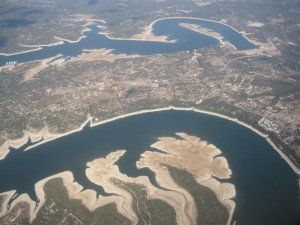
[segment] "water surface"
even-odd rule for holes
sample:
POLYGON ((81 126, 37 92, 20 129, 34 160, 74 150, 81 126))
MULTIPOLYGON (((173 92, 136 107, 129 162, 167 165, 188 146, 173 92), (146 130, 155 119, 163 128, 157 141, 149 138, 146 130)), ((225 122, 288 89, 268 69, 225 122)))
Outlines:
POLYGON ((119 54, 129 54, 149 55, 175 53, 181 51, 192 51, 196 49, 212 46, 219 44, 219 41, 215 38, 190 30, 179 25, 181 23, 187 23, 199 25, 212 30, 222 35, 226 41, 228 41, 238 49, 236 50, 245 50, 259 47, 253 44, 241 34, 227 25, 211 21, 196 19, 189 19, 182 18, 178 19, 166 19, 156 22, 153 26, 153 31, 154 35, 165 35, 169 37, 169 40, 177 40, 177 43, 165 43, 161 42, 124 39, 111 39, 103 34, 99 34, 100 28, 95 25, 91 26, 91 31, 85 33, 86 37, 75 43, 65 42, 61 45, 45 47, 41 50, 9 56, 0 56, 0 67, 11 61, 17 61, 18 63, 44 59, 56 56, 61 54, 65 57, 71 56, 71 57, 80 55, 85 49, 113 49, 112 53, 119 54))
POLYGON ((145 174, 153 178, 153 174, 146 170, 138 170, 135 166, 135 162, 140 158, 140 154, 146 150, 150 150, 149 146, 162 136, 173 136, 177 132, 184 132, 190 135, 198 136, 221 149, 223 156, 227 159, 233 174, 232 178, 227 181, 235 184, 237 192, 235 200, 237 205, 233 219, 239 224, 248 225, 296 225, 299 220, 300 205, 297 182, 297 176, 288 165, 271 146, 266 140, 247 128, 228 120, 209 115, 184 111, 161 111, 133 116, 91 128, 87 127, 82 131, 39 146, 27 152, 15 150, 4 159, 0 161, 0 171, 7 171, 0 173, 0 192, 17 189, 19 193, 27 192, 34 198, 34 192, 33 185, 38 181, 48 176, 64 171, 69 170, 74 173, 75 180, 86 188, 92 188, 101 193, 100 188, 89 181, 85 175, 86 163, 98 157, 105 157, 109 152, 125 148, 127 152, 118 163, 122 172, 133 177, 145 174))

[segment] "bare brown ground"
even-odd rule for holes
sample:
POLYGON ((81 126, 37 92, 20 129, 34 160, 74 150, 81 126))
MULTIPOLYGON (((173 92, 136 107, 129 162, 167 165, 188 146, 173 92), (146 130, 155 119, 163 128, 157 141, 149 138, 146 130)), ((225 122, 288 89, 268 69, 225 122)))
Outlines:
POLYGON ((132 224, 137 224, 138 220, 137 216, 132 207, 133 202, 133 198, 132 193, 127 192, 126 190, 118 186, 111 182, 111 179, 114 178, 122 181, 126 183, 135 183, 146 187, 148 191, 148 198, 153 199, 160 199, 170 204, 175 210, 178 224, 195 224, 191 216, 185 210, 186 200, 183 195, 177 192, 173 191, 167 191, 159 189, 153 186, 150 182, 148 177, 142 176, 135 178, 128 177, 127 175, 120 173, 118 166, 114 164, 119 160, 119 158, 127 151, 121 150, 114 152, 110 153, 106 158, 102 158, 96 159, 86 165, 89 167, 86 171, 87 177, 94 183, 98 185, 102 186, 107 193, 112 193, 116 195, 121 197, 123 201, 117 203, 119 208, 123 208, 123 212, 127 212, 127 218, 130 218, 132 224))
POLYGON ((11 199, 16 192, 17 191, 10 191, 2 193, 0 195, 2 197, 4 197, 4 201, 3 201, 0 209, 1 209, 0 213, 0 217, 6 214, 7 212, 7 208, 9 200, 11 199))
MULTIPOLYGON (((142 154, 142 157, 137 164, 138 168, 142 168, 146 167, 150 169, 155 173, 161 186, 170 188, 169 184, 171 179, 169 174, 166 174, 164 165, 170 166, 185 170, 192 174, 197 182, 202 185, 206 186, 214 191, 219 201, 228 208, 231 215, 232 215, 235 205, 234 201, 230 200, 235 196, 235 188, 233 184, 227 183, 221 183, 217 180, 215 178, 223 179, 230 178, 231 174, 227 161, 224 157, 217 156, 222 152, 212 144, 209 144, 205 141, 201 141, 200 138, 194 136, 190 136, 184 133, 177 133, 180 139, 169 137, 162 137, 155 143, 150 146, 166 153, 166 154, 158 152, 148 151, 142 154), (165 176, 160 176, 162 172, 165 176)), ((185 194, 186 199, 190 197, 185 194)), ((175 189, 179 192, 178 188, 175 189)))
POLYGON ((212 30, 202 27, 198 25, 186 23, 180 23, 179 25, 186 28, 197 32, 203 34, 213 37, 217 39, 221 42, 223 41, 223 36, 218 33, 212 30))
POLYGON ((118 196, 97 196, 97 193, 93 190, 87 189, 83 191, 83 186, 74 181, 73 175, 70 171, 66 171, 44 179, 38 182, 35 186, 36 194, 40 200, 40 204, 34 212, 32 216, 32 220, 35 218, 37 213, 42 206, 45 202, 45 198, 44 185, 50 180, 59 177, 63 179, 63 183, 66 188, 68 192, 69 199, 76 199, 81 200, 82 204, 86 207, 91 211, 93 211, 97 208, 112 203, 116 203, 118 212, 126 217, 129 215, 122 210, 124 209, 117 206, 124 200, 118 196))
POLYGON ((139 33, 141 34, 136 34, 131 37, 130 39, 133 40, 139 40, 150 41, 165 42, 172 43, 176 43, 176 40, 168 40, 168 37, 166 36, 155 36, 152 32, 152 28, 153 24, 150 24, 150 25, 143 28, 143 32, 139 33))
POLYGON ((38 61, 39 63, 35 66, 27 70, 24 74, 23 81, 27 81, 33 79, 38 73, 42 71, 49 66, 49 63, 61 55, 59 55, 46 59, 38 61))
POLYGON ((111 63, 118 59, 127 58, 134 58, 139 57, 138 55, 134 55, 118 54, 110 54, 111 50, 103 49, 97 49, 87 53, 83 53, 80 55, 71 59, 69 62, 82 61, 95 61, 99 60, 111 62, 111 63))

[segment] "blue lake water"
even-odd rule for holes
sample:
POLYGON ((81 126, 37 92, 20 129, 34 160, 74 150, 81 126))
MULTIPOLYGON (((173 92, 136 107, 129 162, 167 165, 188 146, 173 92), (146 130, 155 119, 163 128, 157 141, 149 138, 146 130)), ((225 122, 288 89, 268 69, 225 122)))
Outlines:
POLYGON ((195 24, 215 31, 223 36, 224 40, 228 41, 239 50, 253 49, 258 47, 252 43, 238 32, 227 25, 205 20, 193 19, 166 19, 156 22, 153 27, 153 31, 154 35, 167 35, 170 40, 177 40, 177 43, 166 43, 149 41, 121 40, 111 39, 102 34, 99 34, 100 30, 96 25, 89 27, 93 30, 85 33, 86 37, 75 43, 71 43, 65 42, 61 45, 45 47, 41 50, 10 56, 0 56, 0 67, 11 61, 24 62, 49 58, 61 54, 65 57, 71 56, 77 56, 81 54, 84 49, 99 49, 103 48, 108 49, 114 49, 112 53, 120 53, 145 55, 164 54, 182 51, 192 51, 196 49, 207 47, 219 44, 218 40, 209 36, 190 30, 179 25, 181 23, 186 23, 195 24))
MULTIPOLYGON (((91 161, 96 158, 106 156, 109 152, 119 149, 129 150, 118 164, 122 172, 130 176, 148 175, 155 184, 153 174, 148 170, 136 170, 135 163, 144 151, 161 136, 172 136, 177 132, 184 132, 188 134, 198 136, 220 148, 227 159, 234 174, 229 181, 236 185, 237 193, 235 200, 237 204, 233 220, 237 220, 237 225, 296 225, 300 218, 300 205, 297 182, 297 176, 264 139, 253 132, 235 123, 217 117, 191 112, 165 111, 138 115, 91 128, 87 127, 82 131, 39 146, 27 152, 22 152, 25 146, 19 150, 15 150, 4 159, 0 161, 0 193, 9 190, 16 190, 20 193, 27 193, 35 199, 34 184, 44 178, 57 173, 68 170, 72 171, 76 180, 86 188, 91 188, 102 194, 102 189, 89 181, 85 176, 86 162, 91 161)), ((239 50, 258 48, 239 33, 226 25, 204 20, 186 19, 165 19, 154 24, 152 32, 156 35, 168 35, 170 40, 179 40, 175 43, 167 43, 127 40, 112 40, 103 35, 98 34, 99 30, 96 26, 91 26, 92 30, 84 34, 88 36, 77 43, 65 43, 58 46, 45 47, 41 50, 12 56, 0 56, 0 67, 8 61, 14 61, 23 62, 48 58, 62 53, 64 57, 71 56, 76 56, 82 53, 83 49, 96 49, 101 48, 114 49, 114 53, 138 54, 143 55, 163 54, 181 51, 192 51, 196 49, 220 44, 218 40, 179 26, 181 22, 196 24, 213 30, 219 33, 239 50)))
POLYGON ((228 181, 235 184, 237 192, 235 200, 237 204, 233 220, 237 220, 237 224, 250 225, 296 225, 300 218, 300 203, 297 182, 297 176, 288 165, 270 145, 266 140, 250 130, 240 125, 224 119, 209 115, 185 111, 175 111, 171 110, 138 115, 91 128, 87 127, 82 131, 39 146, 29 151, 24 152, 16 150, 9 154, 6 159, 0 161, 0 192, 17 189, 19 193, 28 192, 34 199, 34 183, 46 177, 67 170, 73 171, 75 179, 86 188, 91 188, 101 193, 100 188, 89 181, 85 176, 86 162, 91 161, 96 158, 106 156, 109 152, 120 149, 126 149, 127 153, 119 160, 120 171, 130 176, 147 175, 153 180, 153 174, 146 170, 136 170, 135 163, 145 150, 151 150, 149 146, 162 136, 173 136, 177 132, 184 132, 188 134, 198 136, 221 149, 223 154, 227 159, 234 175, 228 181))

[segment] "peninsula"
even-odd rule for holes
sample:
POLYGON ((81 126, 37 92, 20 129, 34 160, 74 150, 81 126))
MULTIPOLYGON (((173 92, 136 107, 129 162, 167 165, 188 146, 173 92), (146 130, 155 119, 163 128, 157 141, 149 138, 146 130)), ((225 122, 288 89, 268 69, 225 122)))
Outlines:
MULTIPOLYGON (((190 136, 184 133, 176 133, 179 139, 170 137, 161 137, 152 147, 164 152, 148 151, 142 154, 140 160, 136 162, 138 168, 147 167, 155 173, 155 178, 159 186, 154 186, 145 175, 134 178, 120 172, 116 163, 127 151, 119 150, 110 153, 104 158, 99 158, 87 163, 86 175, 90 181, 104 188, 108 196, 98 196, 94 190, 85 189, 73 179, 72 172, 68 171, 51 176, 38 182, 35 186, 36 194, 39 200, 36 208, 35 203, 28 195, 24 194, 12 201, 8 211, 6 211, 8 201, 15 192, 3 193, 0 197, 4 199, 1 206, 1 211, 0 222, 9 223, 11 217, 16 215, 16 212, 22 210, 23 214, 19 214, 15 217, 15 221, 29 221, 33 224, 39 224, 43 222, 58 221, 61 216, 61 210, 66 208, 61 224, 73 218, 81 225, 85 219, 86 213, 79 214, 74 207, 81 204, 80 208, 85 208, 85 212, 94 216, 96 211, 105 211, 108 206, 114 206, 112 213, 123 223, 138 224, 142 221, 147 223, 150 221, 155 224, 188 224, 193 225, 200 224, 230 224, 231 218, 235 205, 233 199, 235 195, 235 188, 233 184, 217 181, 215 177, 221 180, 230 178, 231 171, 225 158, 219 156, 222 152, 214 146, 194 136, 190 136), (52 189, 54 183, 62 189, 63 193, 57 193, 60 197, 55 196, 52 189), (190 186, 183 183, 185 179, 189 179, 190 186), (218 217, 213 216, 216 212, 218 217), (59 184, 62 180, 63 186, 59 184), (62 199, 66 199, 63 204, 62 199)), ((104 215, 102 219, 98 218, 98 222, 105 221, 110 215, 104 215)), ((90 224, 89 221, 83 224, 90 224)))

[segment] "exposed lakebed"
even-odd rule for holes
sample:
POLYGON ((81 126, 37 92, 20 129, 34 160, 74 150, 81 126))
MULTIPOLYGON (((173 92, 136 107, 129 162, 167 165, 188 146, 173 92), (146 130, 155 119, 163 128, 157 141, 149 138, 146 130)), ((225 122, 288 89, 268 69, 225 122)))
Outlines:
MULTIPOLYGON (((72 171, 76 181, 85 187, 101 192, 100 187, 90 182, 85 175, 86 163, 118 149, 127 149, 126 153, 118 163, 121 171, 129 176, 148 175, 154 183, 153 174, 147 169, 137 170, 135 164, 145 150, 151 150, 150 146, 160 136, 174 136, 176 132, 182 132, 199 137, 217 146, 228 161, 233 175, 229 181, 235 185, 237 194, 235 198, 236 208, 233 218, 239 224, 281 224, 290 225, 295 224, 299 217, 300 205, 297 182, 298 177, 266 140, 250 130, 233 122, 213 116, 192 112, 170 111, 161 112, 148 113, 125 118, 95 127, 86 127, 81 131, 38 146, 27 152, 20 151, 26 147, 11 152, 5 159, 0 161, 0 192, 16 190, 20 193, 28 193, 34 199, 34 184, 44 178, 65 171, 72 171)), ((87 49, 113 49, 112 54, 132 54, 147 55, 171 53, 181 51, 192 51, 196 49, 220 44, 217 39, 190 30, 179 25, 181 23, 191 23, 210 29, 222 35, 224 39, 240 50, 252 49, 258 47, 234 29, 224 24, 203 20, 181 18, 160 20, 153 24, 153 34, 158 36, 167 35, 169 40, 178 40, 174 43, 124 39, 111 39, 103 34, 99 34, 100 29, 96 25, 90 26, 91 30, 85 33, 86 37, 75 43, 65 42, 61 45, 45 47, 40 50, 8 56, 0 56, 0 67, 11 61, 24 62, 49 58, 61 54, 65 57, 79 55, 87 49)))
POLYGON ((297 176, 288 165, 264 138, 250 130, 236 123, 214 116, 192 112, 178 111, 171 110, 137 115, 90 128, 86 126, 84 130, 47 143, 25 152, 17 150, 11 152, 4 160, 0 161, 0 171, 7 171, 0 174, 0 192, 16 189, 20 193, 27 192, 34 198, 34 184, 45 177, 68 170, 73 172, 75 180, 86 188, 90 188, 100 191, 99 187, 90 182, 85 176, 86 163, 96 158, 102 157, 113 151, 120 149, 127 149, 126 153, 118 162, 121 172, 133 177, 141 175, 154 176, 147 170, 137 170, 135 164, 145 150, 151 150, 150 146, 160 136, 174 136, 176 132, 182 132, 199 137, 217 146, 228 161, 232 171, 232 178, 227 180, 235 185, 237 194, 235 198, 236 208, 233 219, 240 224, 294 224, 299 216, 300 203, 298 196, 297 176))
POLYGON ((207 47, 219 44, 219 40, 210 36, 208 36, 180 26, 181 23, 185 23, 194 24, 211 30, 220 34, 224 40, 230 42, 238 50, 247 50, 257 48, 258 46, 252 43, 240 33, 231 27, 221 23, 199 19, 177 18, 161 19, 152 25, 152 33, 156 36, 167 36, 169 40, 176 40, 176 43, 128 39, 112 39, 104 34, 100 34, 101 30, 97 25, 90 26, 91 30, 84 33, 86 37, 75 43, 65 42, 60 45, 50 46, 44 47, 39 50, 28 52, 7 56, 0 56, 0 66, 4 66, 8 62, 18 62, 18 63, 45 59, 56 56, 61 54, 64 57, 74 57, 79 55, 86 50, 105 49, 113 49, 112 54, 125 54, 129 55, 133 54, 144 55, 165 54, 183 51, 192 51, 196 49, 207 47))

